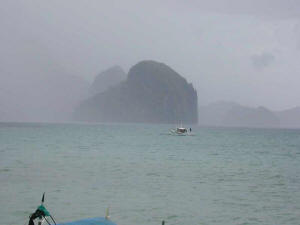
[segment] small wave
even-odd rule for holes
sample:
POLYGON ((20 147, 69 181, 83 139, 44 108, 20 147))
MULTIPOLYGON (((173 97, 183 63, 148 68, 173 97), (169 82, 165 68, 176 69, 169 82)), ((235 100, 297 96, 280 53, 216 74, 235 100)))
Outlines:
POLYGON ((5 168, 4 169, 0 169, 0 173, 3 173, 11 171, 11 169, 5 168))
POLYGON ((171 215, 167 217, 167 220, 174 219, 178 217, 178 215, 171 215))
POLYGON ((159 177, 161 175, 157 173, 147 173, 146 176, 152 176, 159 177))

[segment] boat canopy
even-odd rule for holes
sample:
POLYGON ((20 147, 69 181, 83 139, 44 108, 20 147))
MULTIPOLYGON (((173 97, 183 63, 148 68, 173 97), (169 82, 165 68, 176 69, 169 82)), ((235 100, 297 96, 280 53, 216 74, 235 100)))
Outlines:
POLYGON ((188 131, 187 130, 186 128, 177 128, 177 131, 184 132, 188 131))
POLYGON ((117 225, 111 221, 107 219, 102 217, 97 217, 99 218, 94 218, 84 219, 76 221, 64 223, 56 224, 59 225, 117 225))

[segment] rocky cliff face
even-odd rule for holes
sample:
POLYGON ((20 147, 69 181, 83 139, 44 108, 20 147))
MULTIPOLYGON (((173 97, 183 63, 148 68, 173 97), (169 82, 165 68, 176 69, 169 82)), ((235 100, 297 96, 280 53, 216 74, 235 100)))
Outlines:
POLYGON ((197 104, 197 93, 193 86, 177 73, 165 64, 152 61, 142 61, 131 68, 128 74, 127 80, 116 86, 106 91, 99 93, 83 102, 74 112, 74 118, 77 120, 86 121, 109 122, 134 122, 157 123, 197 123, 198 119, 197 104))
POLYGON ((127 75, 120 66, 114 66, 102 72, 98 75, 97 75, 92 84, 90 90, 91 95, 94 95, 103 92, 116 85, 117 85, 126 79, 127 75))

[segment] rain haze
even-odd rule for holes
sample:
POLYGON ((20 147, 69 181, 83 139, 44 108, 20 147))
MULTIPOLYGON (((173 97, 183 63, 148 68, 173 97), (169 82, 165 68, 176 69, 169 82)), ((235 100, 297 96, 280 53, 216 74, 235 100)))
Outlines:
POLYGON ((300 225, 300 0, 1 0, 0 17, 0 225, 26 224, 31 225, 193 225, 300 225))
POLYGON ((95 0, 85 1, 61 0, 43 1, 14 1, 1 0, 0 19, 1 34, 0 39, 0 121, 66 121, 73 107, 88 96, 87 89, 98 73, 118 64, 126 72, 140 60, 153 60, 167 64, 194 85, 198 93, 198 103, 202 105, 221 100, 236 102, 249 107, 263 106, 276 111, 300 106, 300 63, 300 1, 292 0, 272 0, 172 1, 104 1, 95 0))

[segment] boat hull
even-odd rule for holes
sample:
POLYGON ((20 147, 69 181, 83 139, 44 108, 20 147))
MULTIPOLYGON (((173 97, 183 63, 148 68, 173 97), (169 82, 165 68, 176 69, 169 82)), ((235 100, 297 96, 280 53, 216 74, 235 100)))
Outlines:
POLYGON ((109 220, 102 217, 97 217, 99 218, 92 218, 84 219, 76 221, 64 223, 56 224, 59 225, 116 225, 116 224, 109 220))

